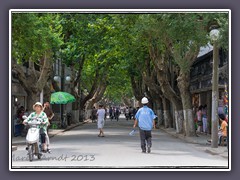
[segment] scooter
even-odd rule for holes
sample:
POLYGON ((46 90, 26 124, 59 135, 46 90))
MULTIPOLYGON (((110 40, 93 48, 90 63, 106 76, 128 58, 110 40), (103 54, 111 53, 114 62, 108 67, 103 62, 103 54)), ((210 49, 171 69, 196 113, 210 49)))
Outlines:
MULTIPOLYGON (((37 156, 38 159, 41 159, 42 153, 40 151, 41 147, 39 131, 40 131, 38 127, 41 123, 41 120, 36 119, 32 121, 25 124, 29 125, 29 127, 26 138, 27 147, 26 149, 28 152, 29 159, 30 163, 34 158, 34 155, 37 156)), ((26 119, 26 117, 23 118, 26 119)))

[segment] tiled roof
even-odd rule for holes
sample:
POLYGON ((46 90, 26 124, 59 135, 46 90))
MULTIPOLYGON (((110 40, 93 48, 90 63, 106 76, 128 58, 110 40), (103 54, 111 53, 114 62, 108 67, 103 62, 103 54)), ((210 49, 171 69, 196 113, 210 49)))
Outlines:
POLYGON ((206 46, 200 47, 200 49, 199 53, 197 57, 198 58, 204 55, 213 50, 213 47, 209 42, 206 46))

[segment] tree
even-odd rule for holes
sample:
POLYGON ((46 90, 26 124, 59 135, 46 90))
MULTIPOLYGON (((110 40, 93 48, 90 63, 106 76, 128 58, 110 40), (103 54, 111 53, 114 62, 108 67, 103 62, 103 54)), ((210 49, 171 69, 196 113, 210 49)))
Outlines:
POLYGON ((72 70, 72 91, 77 99, 76 103, 79 104, 73 109, 80 109, 82 118, 84 113, 85 109, 91 109, 94 103, 98 102, 103 96, 107 86, 110 83, 108 82, 109 76, 109 70, 118 62, 116 57, 114 57, 116 54, 114 40, 114 28, 112 23, 111 16, 104 14, 64 14, 62 24, 64 24, 65 43, 62 47, 61 53, 66 65, 71 66, 72 70), (78 92, 74 91, 78 88, 78 92))
MULTIPOLYGON (((165 16, 164 20, 167 25, 167 34, 169 38, 170 42, 170 48, 172 52, 174 62, 178 65, 179 69, 179 73, 177 79, 178 84, 177 84, 180 91, 181 98, 183 106, 184 116, 184 124, 185 132, 187 136, 195 136, 195 130, 193 118, 192 105, 192 101, 191 94, 189 89, 190 85, 190 70, 193 63, 196 59, 199 53, 201 46, 205 46, 209 41, 208 37, 209 31, 209 25, 213 20, 213 19, 217 20, 222 21, 226 20, 226 13, 218 13, 214 14, 210 13, 185 13, 177 15, 171 14, 165 16)), ((223 34, 222 39, 226 38, 223 34)))
MULTIPOLYGON (((190 13, 184 13, 174 14, 168 13, 170 14, 142 15, 147 22, 147 26, 145 29, 144 33, 147 34, 146 38, 150 44, 149 48, 150 56, 157 69, 158 79, 161 85, 163 93, 167 98, 175 104, 175 108, 177 132, 183 132, 182 125, 182 121, 184 124, 184 129, 187 136, 195 136, 195 129, 193 119, 191 96, 189 88, 190 82, 190 72, 191 66, 198 54, 201 46, 203 46, 207 44, 209 40, 207 36, 208 34, 207 28, 211 19, 213 16, 212 14, 190 13), (168 64, 169 59, 175 64, 177 69, 177 83, 180 94, 181 100, 177 94, 170 85, 168 79, 162 74, 167 74, 168 64), (181 108, 183 108, 184 121, 183 122, 181 108)), ((226 15, 221 13, 216 16, 221 17, 226 15)))
MULTIPOLYGON (((228 33, 228 15, 225 13, 170 13, 148 14, 89 14, 69 13, 55 14, 27 13, 18 13, 12 15, 12 48, 13 70, 17 74, 19 81, 28 94, 28 109, 34 103, 42 90, 46 85, 47 80, 51 79, 52 65, 57 58, 62 60, 64 66, 70 67, 71 71, 71 92, 77 100, 73 105, 73 110, 77 110, 81 109, 82 114, 86 109, 90 109, 96 103, 104 99, 108 101, 119 103, 123 100, 128 103, 126 99, 131 99, 133 94, 139 102, 143 96, 148 96, 152 107, 157 111, 163 109, 165 121, 159 120, 164 123, 165 127, 170 127, 174 124, 169 110, 169 103, 173 104, 175 115, 175 122, 177 133, 184 133, 188 136, 196 135, 193 123, 192 112, 191 95, 189 90, 190 78, 190 69, 193 62, 197 57, 200 47, 207 44, 209 28, 214 26, 221 27, 222 31, 222 35, 220 44, 227 49, 229 44, 226 41, 228 33), (23 65, 29 65, 28 74, 24 72, 23 65)), ((61 89, 53 83, 54 88, 61 89)), ((163 112, 158 112, 159 116, 163 112)))
POLYGON ((61 34, 62 28, 59 22, 59 18, 58 14, 52 14, 30 13, 13 13, 11 17, 12 17, 12 69, 20 83, 24 89, 27 93, 27 109, 30 110, 32 109, 32 105, 39 99, 39 95, 42 90, 45 86, 52 70, 52 66, 53 60, 56 56, 56 50, 62 43, 62 38, 61 34))
MULTIPOLYGON (((130 69, 129 72, 131 74, 132 84, 136 97, 138 90, 141 95, 148 89, 154 90, 155 88, 153 84, 154 79, 150 79, 152 75, 148 73, 147 66, 141 66, 148 55, 149 55, 154 67, 149 70, 151 71, 156 69, 157 84, 159 83, 163 96, 172 102, 174 106, 175 112, 176 128, 178 133, 184 133, 188 136, 195 136, 195 130, 193 122, 191 96, 189 89, 190 79, 190 69, 193 62, 196 58, 199 52, 200 47, 208 43, 208 28, 212 21, 214 22, 219 20, 226 25, 226 14, 198 13, 163 13, 159 14, 146 14, 138 15, 120 16, 120 20, 122 24, 121 29, 124 32, 131 32, 125 36, 124 47, 125 48, 126 56, 135 67, 142 72, 145 72, 145 75, 130 69), (175 79, 177 87, 174 84, 173 78, 175 79), (125 42, 127 38, 130 42, 125 42), (149 53, 145 53, 147 48, 149 53), (135 82, 137 78, 139 83, 135 82), (136 85, 140 83, 140 87, 136 85)), ((160 97, 159 93, 156 97, 160 97)), ((147 63, 150 60, 146 60, 147 63)))

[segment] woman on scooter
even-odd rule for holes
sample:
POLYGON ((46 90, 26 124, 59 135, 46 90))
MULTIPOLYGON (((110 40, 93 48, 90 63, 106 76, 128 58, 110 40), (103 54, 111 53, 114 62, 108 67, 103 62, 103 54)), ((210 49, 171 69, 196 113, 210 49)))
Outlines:
POLYGON ((41 136, 41 140, 43 140, 42 143, 42 150, 43 152, 47 152, 46 139, 45 141, 47 134, 48 119, 47 116, 45 112, 43 112, 43 107, 41 103, 40 102, 36 102, 33 106, 33 108, 35 112, 32 112, 23 122, 23 124, 25 124, 34 120, 37 119, 41 121, 41 125, 37 128, 42 128, 43 130, 42 134, 40 134, 41 136))

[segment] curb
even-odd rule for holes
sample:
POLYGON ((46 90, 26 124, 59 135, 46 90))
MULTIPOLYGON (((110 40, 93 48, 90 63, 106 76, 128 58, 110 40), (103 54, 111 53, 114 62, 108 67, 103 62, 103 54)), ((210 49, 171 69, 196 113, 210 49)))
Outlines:
POLYGON ((168 131, 162 127, 159 127, 159 129, 160 129, 166 133, 174 137, 181 139, 190 143, 198 144, 198 142, 194 140, 189 139, 183 135, 182 134, 172 133, 168 131))
POLYGON ((207 149, 204 151, 212 155, 219 155, 224 158, 228 159, 228 154, 226 155, 225 153, 228 151, 221 152, 217 152, 212 149, 207 149))
POLYGON ((12 146, 12 151, 16 151, 17 150, 17 146, 12 146))
MULTIPOLYGON (((199 140, 194 140, 188 137, 183 136, 185 135, 174 133, 172 133, 168 131, 162 127, 158 128, 160 129, 166 133, 172 136, 180 139, 185 141, 186 142, 194 144, 204 145, 206 144, 198 141, 199 140)), ((223 151, 218 152, 214 149, 206 148, 204 151, 210 154, 214 155, 218 155, 224 158, 227 158, 228 160, 228 153, 226 156, 226 152, 229 152, 225 150, 223 151)))
MULTIPOLYGON (((62 129, 62 130, 54 134, 49 134, 49 138, 51 138, 58 134, 59 134, 63 132, 68 131, 74 128, 84 124, 88 122, 82 121, 84 122, 80 122, 66 128, 67 129, 62 129)), ((14 146, 14 151, 17 150, 17 146, 21 145, 25 145, 27 143, 24 141, 20 141, 22 142, 12 142, 12 150, 13 152, 13 148, 14 146)))
POLYGON ((87 122, 78 122, 80 123, 76 123, 76 124, 66 128, 67 129, 62 129, 62 131, 60 131, 57 133, 49 135, 49 138, 54 137, 54 136, 66 131, 68 131, 72 129, 81 125, 85 124, 87 122))

